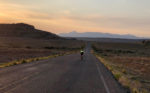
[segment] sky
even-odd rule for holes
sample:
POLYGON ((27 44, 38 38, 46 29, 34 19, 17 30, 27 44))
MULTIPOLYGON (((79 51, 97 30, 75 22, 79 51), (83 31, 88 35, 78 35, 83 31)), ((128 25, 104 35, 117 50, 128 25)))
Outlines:
POLYGON ((74 31, 83 32, 102 32, 106 33, 125 34, 131 34, 142 37, 150 37, 150 0, 0 0, 0 23, 25 23, 33 25, 37 28, 43 30, 44 30, 55 33, 61 33, 74 31))

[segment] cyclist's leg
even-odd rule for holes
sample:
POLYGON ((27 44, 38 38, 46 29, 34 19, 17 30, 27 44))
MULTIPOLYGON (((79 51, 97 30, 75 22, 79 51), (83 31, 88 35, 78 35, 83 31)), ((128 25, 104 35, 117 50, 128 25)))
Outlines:
POLYGON ((83 60, 83 55, 81 55, 81 60, 83 60))

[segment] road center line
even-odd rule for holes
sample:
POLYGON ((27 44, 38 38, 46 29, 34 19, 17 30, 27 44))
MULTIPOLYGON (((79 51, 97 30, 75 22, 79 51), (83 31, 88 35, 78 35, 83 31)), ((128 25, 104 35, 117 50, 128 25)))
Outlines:
POLYGON ((104 85, 105 89, 107 93, 110 93, 110 91, 106 83, 102 74, 101 73, 100 69, 98 65, 98 63, 96 63, 97 68, 99 76, 101 79, 104 85))

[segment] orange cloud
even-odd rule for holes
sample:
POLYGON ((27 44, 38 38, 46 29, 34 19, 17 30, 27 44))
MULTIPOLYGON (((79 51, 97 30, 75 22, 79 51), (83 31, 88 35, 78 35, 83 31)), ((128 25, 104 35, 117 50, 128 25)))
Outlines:
POLYGON ((10 23, 23 22, 35 25, 37 28, 49 31, 56 33, 67 32, 74 30, 82 32, 91 31, 98 32, 117 33, 122 34, 126 34, 130 33, 131 34, 135 34, 139 36, 149 36, 150 34, 149 29, 150 24, 149 20, 145 19, 128 18, 124 17, 114 16, 116 17, 110 16, 103 16, 99 14, 95 14, 79 15, 73 15, 71 11, 67 10, 64 10, 60 12, 53 14, 55 13, 47 13, 31 10, 33 9, 28 8, 25 6, 16 4, 12 4, 4 3, 0 2, 0 22, 3 23, 10 23), (142 31, 143 29, 144 33, 142 31))

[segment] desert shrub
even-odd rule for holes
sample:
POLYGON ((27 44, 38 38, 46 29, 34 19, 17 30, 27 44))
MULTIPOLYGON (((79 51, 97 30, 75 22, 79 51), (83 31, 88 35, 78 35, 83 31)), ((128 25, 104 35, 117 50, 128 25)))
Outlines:
POLYGON ((100 53, 103 53, 103 50, 101 49, 100 48, 98 52, 100 53))
MULTIPOLYGON (((112 71, 113 71, 113 67, 111 66, 109 66, 109 70, 112 71)), ((106 66, 108 67, 107 64, 106 66)))
POLYGON ((113 53, 121 54, 122 53, 123 54, 134 53, 134 51, 128 50, 124 50, 118 49, 120 50, 113 50, 113 53))
POLYGON ((138 78, 134 76, 129 79, 133 80, 137 80, 138 78))
POLYGON ((127 74, 126 70, 124 69, 122 69, 122 73, 127 74))
POLYGON ((41 59, 37 58, 36 57, 35 61, 39 61, 41 59))
POLYGON ((33 59, 29 59, 29 62, 37 61, 34 59, 36 58, 31 58, 33 59))
POLYGON ((134 51, 127 50, 126 52, 129 53, 134 53, 134 51))
POLYGON ((118 50, 118 53, 121 53, 122 51, 123 50, 118 50))
POLYGON ((107 52, 113 52, 113 50, 109 49, 104 50, 107 52))
POLYGON ((93 44, 92 47, 94 51, 98 51, 98 50, 93 44))
POLYGON ((150 40, 143 40, 142 43, 146 46, 150 45, 150 40))
POLYGON ((51 46, 47 46, 43 48, 47 49, 55 49, 55 47, 51 46))
POLYGON ((26 47, 27 49, 31 49, 33 47, 27 46, 26 47))
POLYGON ((140 93, 138 89, 137 88, 133 88, 132 91, 132 93, 140 93))
POLYGON ((26 60, 22 60, 21 63, 27 63, 27 61, 26 60))
POLYGON ((114 74, 114 76, 118 81, 121 77, 121 74, 117 73, 118 74, 114 74))
POLYGON ((13 65, 17 65, 17 62, 14 62, 13 65))
MULTIPOLYGON (((65 47, 61 47, 61 49, 68 49, 65 47)), ((74 48, 69 48, 72 49, 74 48)))

